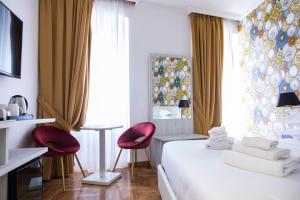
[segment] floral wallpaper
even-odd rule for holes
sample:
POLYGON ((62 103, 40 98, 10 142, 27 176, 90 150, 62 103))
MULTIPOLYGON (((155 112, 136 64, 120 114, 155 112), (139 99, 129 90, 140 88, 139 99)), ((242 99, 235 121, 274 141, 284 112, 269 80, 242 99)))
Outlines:
MULTIPOLYGON (((151 60, 152 74, 152 106, 179 106, 179 101, 183 99, 187 100, 191 103, 191 87, 192 89, 191 80, 191 65, 189 60, 184 58, 168 56, 152 56, 151 60)), ((191 105, 190 108, 181 110, 183 111, 182 115, 186 118, 191 117, 191 105)))
POLYGON ((295 91, 299 97, 300 93, 300 0, 267 0, 244 19, 240 25, 241 38, 240 43, 241 50, 240 65, 245 73, 247 78, 245 80, 247 91, 244 99, 249 109, 251 116, 249 127, 249 131, 255 135, 272 136, 277 135, 284 130, 284 125, 280 123, 275 122, 279 115, 285 115, 286 109, 276 108, 277 100, 280 93, 291 91, 295 91))

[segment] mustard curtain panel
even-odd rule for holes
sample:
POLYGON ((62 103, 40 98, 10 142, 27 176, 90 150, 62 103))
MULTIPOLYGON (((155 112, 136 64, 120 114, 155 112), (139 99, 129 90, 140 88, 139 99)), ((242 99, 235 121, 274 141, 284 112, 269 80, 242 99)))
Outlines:
MULTIPOLYGON (((40 0, 40 11, 39 42, 39 85, 38 108, 38 116, 42 118, 51 117, 56 118, 56 126, 67 131, 75 130, 79 130, 85 121, 88 99, 89 77, 89 60, 90 38, 90 28, 93 0, 40 0)), ((61 176, 60 166, 56 159, 48 158, 44 160, 44 178, 49 179, 54 176, 61 176)), ((66 176, 73 171, 73 157, 69 156, 64 159, 65 169, 66 176)))
POLYGON ((191 16, 192 40, 193 60, 193 101, 194 131, 199 134, 208 135, 208 130, 212 127, 221 125, 221 111, 222 104, 221 104, 223 61, 223 22, 222 18, 192 13, 191 16))

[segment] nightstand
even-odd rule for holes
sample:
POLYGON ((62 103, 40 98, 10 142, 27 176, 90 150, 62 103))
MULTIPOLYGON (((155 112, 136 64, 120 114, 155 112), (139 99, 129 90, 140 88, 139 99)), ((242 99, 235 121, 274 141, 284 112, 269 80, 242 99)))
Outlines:
POLYGON ((163 146, 164 144, 171 141, 190 140, 203 140, 208 138, 209 137, 197 134, 183 134, 179 135, 159 135, 153 136, 153 138, 151 144, 151 159, 154 166, 155 167, 159 164, 161 163, 161 159, 163 146))

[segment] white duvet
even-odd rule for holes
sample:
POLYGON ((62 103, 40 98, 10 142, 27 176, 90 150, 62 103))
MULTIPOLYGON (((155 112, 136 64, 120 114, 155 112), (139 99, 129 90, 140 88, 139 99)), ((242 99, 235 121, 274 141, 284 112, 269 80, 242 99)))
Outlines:
MULTIPOLYGON (((232 167, 223 163, 222 158, 222 151, 213 150, 209 150, 204 147, 207 141, 199 140, 191 140, 189 141, 176 141, 167 143, 164 145, 162 157, 162 164, 171 186, 178 200, 300 200, 300 165, 293 173, 286 177, 280 178, 252 172, 232 167)), ((300 142, 296 142, 291 140, 280 141, 280 146, 286 148, 291 148, 291 155, 300 156, 300 142)))

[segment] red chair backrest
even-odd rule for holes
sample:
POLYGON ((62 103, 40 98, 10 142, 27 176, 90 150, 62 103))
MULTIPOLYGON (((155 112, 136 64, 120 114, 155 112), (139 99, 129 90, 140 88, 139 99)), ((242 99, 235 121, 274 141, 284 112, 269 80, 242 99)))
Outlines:
POLYGON ((55 144, 59 146, 74 145, 78 145, 80 146, 79 142, 69 133, 65 131, 55 127, 51 126, 38 126, 33 130, 32 135, 33 139, 41 146, 48 147, 49 144, 55 144))

